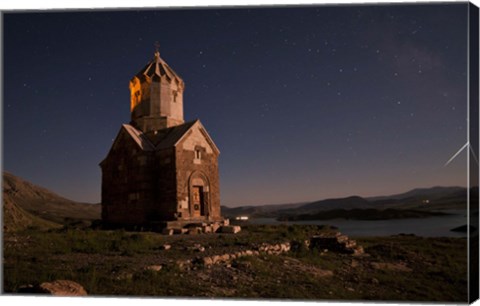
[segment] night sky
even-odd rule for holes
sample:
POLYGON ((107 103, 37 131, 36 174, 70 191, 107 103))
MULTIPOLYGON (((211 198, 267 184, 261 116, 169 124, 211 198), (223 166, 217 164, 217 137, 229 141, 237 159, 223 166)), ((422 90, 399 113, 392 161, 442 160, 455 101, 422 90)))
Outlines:
POLYGON ((466 151, 445 167, 445 162, 467 142, 467 3, 428 5, 360 5, 225 9, 151 10, 9 13, 4 15, 3 126, 3 169, 73 200, 100 203, 101 175, 99 164, 106 156, 122 124, 130 122, 128 81, 154 56, 154 42, 159 41, 161 57, 185 80, 184 104, 185 120, 200 119, 221 151, 219 162, 222 205, 269 204, 308 201, 353 195, 369 196, 399 193, 416 187, 447 186, 466 186, 466 151))

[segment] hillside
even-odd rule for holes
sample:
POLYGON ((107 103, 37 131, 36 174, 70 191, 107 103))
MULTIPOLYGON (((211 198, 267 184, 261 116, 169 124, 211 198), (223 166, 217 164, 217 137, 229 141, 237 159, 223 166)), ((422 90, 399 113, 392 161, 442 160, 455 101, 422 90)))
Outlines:
POLYGON ((329 199, 314 202, 301 206, 295 210, 296 212, 307 213, 337 209, 352 209, 369 208, 373 205, 370 202, 363 198, 358 196, 350 196, 352 197, 329 199))
POLYGON ((34 228, 42 230, 53 228, 60 227, 61 225, 35 216, 27 212, 17 205, 12 201, 8 198, 4 198, 3 205, 3 228, 4 232, 13 232, 30 228, 34 228))
POLYGON ((32 223, 36 224, 45 220, 56 223, 63 224, 74 221, 94 220, 100 218, 100 205, 96 204, 78 203, 60 196, 42 187, 35 185, 24 180, 7 172, 3 172, 3 195, 4 211, 5 215, 4 224, 16 228, 21 219, 25 224, 32 223), (6 223, 13 221, 13 224, 6 223))
POLYGON ((126 297, 227 299, 271 299, 303 302, 308 301, 348 301, 375 300, 396 303, 412 301, 428 303, 434 302, 464 304, 467 297, 467 240, 462 238, 429 238, 410 235, 400 235, 384 237, 357 237, 355 241, 343 235, 335 236, 348 239, 344 242, 363 247, 365 255, 347 254, 331 246, 320 246, 310 243, 321 235, 336 233, 330 227, 311 225, 245 225, 238 234, 161 235, 149 232, 78 230, 18 233, 14 239, 5 240, 4 246, 3 287, 5 293, 13 295, 25 294, 28 284, 39 284, 56 280, 71 280, 83 286, 90 297, 117 296, 126 297), (265 246, 290 245, 287 249, 281 247, 279 252, 266 251, 265 246))
MULTIPOLYGON (((326 216, 335 215, 335 211, 328 215, 327 211, 342 210, 382 210, 392 208, 399 210, 426 210, 432 211, 448 209, 466 209, 466 188, 458 187, 433 187, 414 189, 404 193, 386 196, 363 198, 358 196, 321 200, 308 203, 295 203, 252 206, 228 207, 222 206, 222 216, 229 218, 233 218, 244 215, 255 218, 267 217, 272 218, 294 218, 299 215, 303 217, 312 218, 304 215, 317 215, 322 212, 326 216), (430 200, 426 204, 424 200, 430 200)), ((33 226, 42 228, 54 226, 51 222, 59 224, 67 224, 80 221, 84 222, 100 219, 101 206, 97 204, 79 203, 60 196, 44 188, 28 182, 7 172, 3 172, 3 190, 5 225, 12 229, 22 228, 33 226)), ((471 191, 478 195, 478 188, 471 191)), ((403 216, 405 213, 397 213, 396 216, 403 216)))

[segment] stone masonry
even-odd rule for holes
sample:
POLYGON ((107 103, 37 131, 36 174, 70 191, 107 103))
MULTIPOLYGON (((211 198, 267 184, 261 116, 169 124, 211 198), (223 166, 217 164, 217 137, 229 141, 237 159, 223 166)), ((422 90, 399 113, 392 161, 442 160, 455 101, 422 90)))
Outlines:
POLYGON ((130 82, 131 99, 130 103, 131 119, 130 124, 123 124, 107 156, 100 164, 102 171, 102 220, 105 227, 119 227, 142 229, 182 228, 192 224, 223 223, 220 210, 218 163, 219 150, 199 120, 185 122, 183 116, 183 93, 185 86, 183 81, 156 52, 154 57, 130 82))

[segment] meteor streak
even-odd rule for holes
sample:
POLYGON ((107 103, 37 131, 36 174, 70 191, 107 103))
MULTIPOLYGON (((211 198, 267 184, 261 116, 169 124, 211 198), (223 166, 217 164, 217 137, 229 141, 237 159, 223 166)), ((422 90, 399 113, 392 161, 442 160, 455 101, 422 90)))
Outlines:
POLYGON ((469 147, 470 150, 473 156, 473 157, 477 164, 478 164, 478 159, 475 154, 472 147, 470 145, 468 141, 467 143, 460 148, 444 165, 444 167, 448 165, 451 162, 467 147, 469 147))

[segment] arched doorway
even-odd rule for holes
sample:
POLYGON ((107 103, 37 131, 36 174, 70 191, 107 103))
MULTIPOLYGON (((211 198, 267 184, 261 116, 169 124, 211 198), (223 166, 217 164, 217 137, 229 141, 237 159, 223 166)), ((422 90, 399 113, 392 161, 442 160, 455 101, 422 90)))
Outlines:
POLYGON ((191 218, 196 219, 208 219, 210 214, 209 195, 209 183, 208 179, 205 174, 199 171, 195 171, 190 177, 189 184, 189 209, 191 218))

